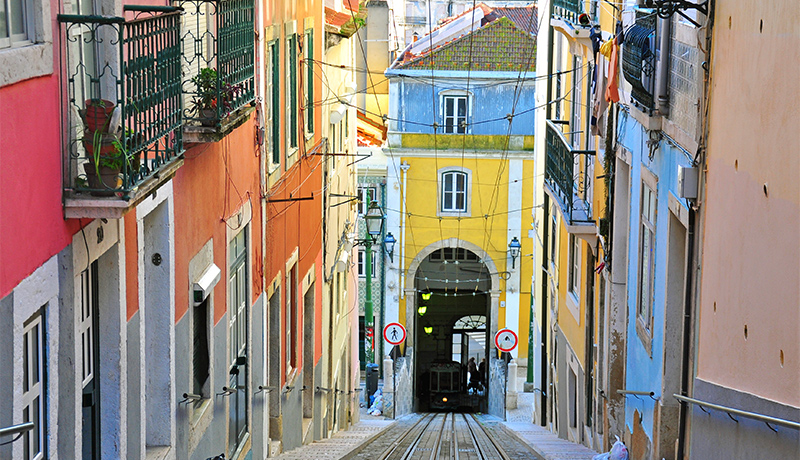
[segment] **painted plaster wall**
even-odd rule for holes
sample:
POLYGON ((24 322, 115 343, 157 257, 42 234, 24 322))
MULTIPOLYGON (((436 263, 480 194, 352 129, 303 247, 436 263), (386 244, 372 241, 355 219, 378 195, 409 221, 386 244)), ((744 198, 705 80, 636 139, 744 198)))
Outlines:
MULTIPOLYGON (((79 228, 79 221, 63 221, 61 197, 62 188, 62 163, 59 85, 59 71, 52 74, 24 81, 0 88, 0 105, 3 109, 0 115, 0 187, 0 288, 0 297, 7 295, 23 279, 66 246, 79 228)), ((55 20, 59 4, 54 2, 50 5, 52 20, 44 27, 52 27, 57 40, 57 24, 55 20)), ((59 48, 56 40, 54 51, 59 48)), ((55 60, 54 68, 59 69, 55 60)))
MULTIPOLYGON (((486 251, 501 271, 511 271, 511 259, 507 254, 509 241, 507 237, 507 209, 522 209, 522 229, 531 228, 531 193, 523 193, 518 197, 508 197, 508 176, 507 161, 477 158, 473 155, 469 158, 444 157, 434 158, 403 157, 401 161, 406 161, 409 165, 406 199, 407 211, 411 216, 406 221, 407 232, 404 265, 404 269, 421 250, 435 242, 456 237, 474 244, 486 251), (455 217, 444 217, 439 221, 437 215, 438 201, 432 197, 437 197, 437 171, 450 165, 467 168, 473 172, 469 190, 471 205, 469 214, 459 219, 455 217), (489 215, 489 219, 484 219, 483 215, 489 215)), ((520 345, 519 356, 527 356, 527 337, 529 318, 530 292, 526 286, 520 294, 519 324, 515 327, 520 333, 520 345)), ((530 280, 532 265, 524 257, 517 259, 516 266, 522 280, 530 280)), ((521 254, 532 254, 533 240, 527 238, 519 238, 522 245, 521 254)), ((523 160, 523 177, 531 177, 533 173, 533 160, 523 160)), ((500 318, 493 318, 501 328, 506 326, 504 308, 500 308, 500 318)), ((500 296, 500 301, 505 301, 506 282, 501 281, 499 285, 491 288, 504 291, 500 296)), ((404 323, 406 298, 400 301, 400 320, 404 323)), ((402 186, 396 193, 402 194, 402 186)), ((406 284, 406 289, 414 287, 406 284)))
POLYGON ((702 273, 699 315, 697 377, 712 383, 791 406, 800 407, 800 318, 797 307, 800 303, 800 247, 797 243, 797 230, 800 226, 800 164, 796 149, 800 119, 796 106, 800 96, 800 81, 788 70, 800 63, 800 36, 797 32, 800 10, 797 1, 765 2, 749 0, 717 3, 713 43, 713 60, 706 191, 703 216, 702 273))
MULTIPOLYGON (((430 81, 431 71, 398 71, 404 74, 415 75, 411 78, 402 76, 391 78, 389 91, 391 104, 389 108, 390 118, 397 121, 390 123, 390 130, 414 133, 434 133, 432 125, 436 121, 440 126, 436 133, 442 134, 443 117, 440 106, 442 91, 454 90, 469 91, 472 95, 468 119, 470 123, 480 123, 468 126, 469 133, 478 135, 491 134, 507 134, 509 130, 509 123, 504 117, 511 112, 515 102, 515 115, 511 128, 511 135, 530 135, 533 131, 534 113, 531 109, 536 105, 532 79, 522 84, 522 91, 517 86, 518 72, 502 72, 502 77, 497 72, 470 72, 468 81, 466 72, 448 71, 435 71, 433 88, 429 83, 420 83, 419 79, 430 81), (508 78, 508 83, 498 84, 498 78, 508 78)), ((533 72, 528 72, 525 77, 530 79, 534 76, 533 72)))
MULTIPOLYGON (((664 331, 667 275, 666 271, 669 233, 668 228, 670 213, 669 205, 670 195, 678 197, 677 186, 678 165, 688 166, 691 160, 686 152, 671 145, 662 139, 651 160, 648 158, 647 135, 643 128, 630 116, 622 114, 618 128, 620 135, 620 145, 631 152, 629 241, 627 267, 627 297, 628 315, 625 388, 629 390, 653 391, 656 397, 661 397, 664 344, 664 331), (655 251, 653 283, 653 319, 651 352, 646 349, 636 330, 640 251, 642 167, 647 169, 657 177, 657 197, 655 231, 655 251)), ((634 411, 638 411, 643 416, 642 425, 646 434, 653 441, 653 429, 654 402, 648 398, 639 400, 630 395, 626 401, 626 424, 631 433, 634 428, 634 411)), ((685 202, 680 206, 686 210, 685 202)))

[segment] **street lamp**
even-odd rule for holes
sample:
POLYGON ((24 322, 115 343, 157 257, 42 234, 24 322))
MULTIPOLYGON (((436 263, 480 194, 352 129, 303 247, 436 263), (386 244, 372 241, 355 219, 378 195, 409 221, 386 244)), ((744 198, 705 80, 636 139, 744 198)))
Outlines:
POLYGON ((515 259, 520 255, 521 244, 517 238, 518 237, 514 237, 511 241, 508 246, 510 255, 512 259, 512 269, 516 268, 515 267, 515 259))
POLYGON ((397 241, 390 231, 384 239, 384 246, 390 258, 390 261, 393 262, 393 254, 395 243, 397 241))
POLYGON ((382 233, 384 224, 384 215, 383 211, 376 201, 372 201, 364 217, 367 230, 367 238, 357 241, 357 244, 365 246, 365 274, 366 278, 364 307, 365 315, 365 322, 366 334, 373 337, 373 343, 370 344, 367 361, 372 363, 374 340, 374 320, 372 294, 372 245, 377 241, 377 237, 382 233))

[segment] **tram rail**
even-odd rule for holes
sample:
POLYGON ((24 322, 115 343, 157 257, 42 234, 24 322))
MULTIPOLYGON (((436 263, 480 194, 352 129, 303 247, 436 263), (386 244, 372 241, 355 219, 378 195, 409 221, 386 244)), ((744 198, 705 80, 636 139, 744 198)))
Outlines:
POLYGON ((441 413, 437 414, 425 414, 403 432, 378 455, 372 458, 379 460, 514 460, 519 457, 511 457, 493 433, 480 423, 474 414, 441 413))

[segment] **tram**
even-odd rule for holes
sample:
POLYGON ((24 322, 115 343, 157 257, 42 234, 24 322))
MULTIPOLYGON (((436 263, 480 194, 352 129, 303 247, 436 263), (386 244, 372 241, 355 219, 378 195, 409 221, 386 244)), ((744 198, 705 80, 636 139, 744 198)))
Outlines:
POLYGON ((429 406, 431 410, 455 411, 460 407, 461 402, 463 379, 463 366, 459 363, 454 361, 445 363, 432 363, 430 367, 429 406))

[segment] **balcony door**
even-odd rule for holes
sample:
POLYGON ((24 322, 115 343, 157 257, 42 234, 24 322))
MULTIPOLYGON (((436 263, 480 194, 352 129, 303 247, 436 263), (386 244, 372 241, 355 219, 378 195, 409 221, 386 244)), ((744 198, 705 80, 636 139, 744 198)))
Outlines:
POLYGON ((79 327, 80 333, 79 337, 80 341, 78 348, 81 353, 80 365, 82 384, 82 460, 100 459, 100 396, 99 379, 97 374, 99 350, 98 307, 97 301, 98 293, 97 271, 98 267, 97 260, 91 264, 89 268, 81 273, 81 290, 79 327))
POLYGON ((228 452, 230 457, 235 459, 234 455, 245 439, 248 431, 247 420, 247 353, 248 309, 247 254, 247 228, 241 232, 231 241, 229 251, 230 262, 229 279, 230 297, 229 320, 230 354, 229 381, 229 388, 233 390, 229 397, 229 439, 228 452))

